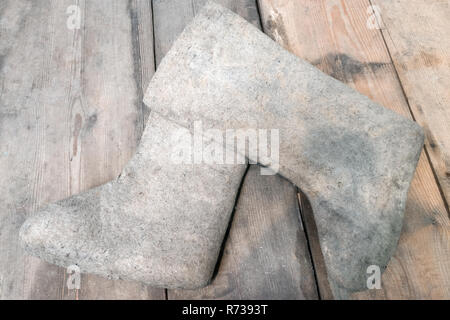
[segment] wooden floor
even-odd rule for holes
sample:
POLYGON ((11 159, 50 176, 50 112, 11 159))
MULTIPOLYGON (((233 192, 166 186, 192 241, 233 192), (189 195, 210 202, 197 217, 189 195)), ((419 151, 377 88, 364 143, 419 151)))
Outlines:
MULTIPOLYGON (((306 198, 292 184, 277 176, 260 176, 257 166, 250 166, 244 181, 213 283, 204 289, 191 291, 155 289, 131 282, 109 280, 90 275, 82 275, 80 290, 67 290, 67 271, 25 254, 18 244, 18 231, 25 218, 41 206, 104 183, 117 176, 135 151, 149 113, 142 101, 142 95, 160 61, 178 35, 207 0, 2 0, 0 4, 0 177, 0 299, 224 299, 240 298, 293 299, 333 299, 327 280, 312 213, 306 198)), ((402 234, 397 250, 382 278, 382 289, 355 293, 353 299, 450 299, 450 104, 450 0, 216 0, 241 15, 288 50, 388 108, 418 122, 425 129, 426 141, 408 197, 402 234)))

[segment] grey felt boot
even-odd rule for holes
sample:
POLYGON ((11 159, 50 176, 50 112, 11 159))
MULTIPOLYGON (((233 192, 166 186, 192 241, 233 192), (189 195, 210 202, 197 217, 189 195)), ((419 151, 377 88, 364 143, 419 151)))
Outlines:
POLYGON ((20 231, 20 238, 27 251, 49 262, 65 267, 75 264, 84 272, 115 278, 135 280, 154 286, 170 288, 195 288, 205 286, 211 278, 246 165, 219 165, 174 163, 174 151, 185 143, 191 143, 179 126, 151 113, 137 152, 118 179, 83 193, 47 206, 26 221, 20 231))
POLYGON ((301 188, 311 202, 332 290, 336 297, 343 298, 351 291, 366 289, 367 271, 372 264, 384 269, 395 249, 399 238, 407 193, 423 144, 423 132, 417 124, 377 104, 340 82, 326 75, 308 63, 289 53, 243 19, 219 5, 209 2, 185 30, 162 61, 148 88, 144 101, 153 110, 191 130, 197 120, 202 122, 205 133, 210 129, 279 129, 279 163, 271 163, 264 157, 247 154, 250 159, 269 166, 301 188))

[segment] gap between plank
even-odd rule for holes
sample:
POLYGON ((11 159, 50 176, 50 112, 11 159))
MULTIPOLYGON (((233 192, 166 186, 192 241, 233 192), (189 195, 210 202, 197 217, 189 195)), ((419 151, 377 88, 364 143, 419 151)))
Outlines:
MULTIPOLYGON (((409 99, 407 95, 399 74, 398 70, 393 58, 392 54, 380 25, 378 25, 378 29, 382 38, 393 67, 395 75, 399 83, 402 93, 405 98, 406 103, 413 120, 417 122, 413 111, 411 107, 409 99)), ((442 187, 438 178, 434 167, 427 149, 425 144, 423 148, 435 180, 441 197, 443 201, 445 209, 450 220, 450 210, 449 205, 443 191, 442 187)), ((391 39, 392 44, 395 46, 395 43, 390 35, 389 31, 386 26, 385 30, 391 39)), ((370 5, 374 7, 373 0, 368 0, 370 5)), ((383 25, 387 25, 383 23, 383 25)))
MULTIPOLYGON (((156 53, 155 28, 155 24, 154 13, 153 0, 147 0, 150 2, 150 6, 152 19, 152 28, 153 48, 153 55, 154 67, 156 73, 157 68, 156 53)), ((164 288, 164 300, 169 300, 168 289, 166 288, 164 288)), ((150 108, 149 113, 150 115, 152 111, 152 110, 150 108)), ((146 124, 144 121, 144 129, 142 130, 145 130, 145 126, 146 124)))
POLYGON ((305 233, 306 241, 310 257, 317 289, 319 300, 334 300, 334 299, 328 279, 325 262, 321 248, 318 233, 310 203, 305 194, 304 195, 297 186, 297 202, 299 210, 299 217, 305 233))
POLYGON ((260 7, 259 0, 255 0, 255 4, 257 12, 259 18, 260 26, 262 32, 267 35, 265 31, 264 25, 263 23, 261 11, 260 7))

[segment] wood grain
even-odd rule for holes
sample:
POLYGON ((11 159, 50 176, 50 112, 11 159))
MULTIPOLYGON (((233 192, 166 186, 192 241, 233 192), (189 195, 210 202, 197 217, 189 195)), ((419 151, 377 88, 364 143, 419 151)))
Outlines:
MULTIPOLYGON (((260 176, 258 166, 251 166, 245 179, 234 215, 233 221, 216 276, 211 285, 204 289, 191 291, 183 290, 168 290, 168 299, 236 299, 240 298, 253 299, 261 298, 274 299, 317 299, 317 291, 305 236, 301 225, 295 187, 278 176, 260 176)), ((153 7, 155 20, 155 53, 157 66, 173 42, 206 1, 154 0, 153 7)), ((242 16, 259 28, 260 22, 255 0, 222 0, 217 2, 225 6, 242 16)))
POLYGON ((71 1, 67 0, 17 1, 2 1, 0 8, 1 55, 0 74, 0 171, 2 175, 0 182, 0 299, 17 299, 164 298, 164 290, 147 288, 136 283, 109 280, 83 274, 80 291, 67 290, 65 270, 26 255, 18 245, 18 230, 25 218, 44 204, 58 200, 103 183, 117 176, 134 152, 143 129, 147 112, 141 103, 143 90, 154 71, 152 23, 151 7, 148 1, 71 1), (70 5, 76 5, 81 13, 80 28, 69 28, 67 22, 72 15, 66 11, 70 5))
MULTIPOLYGON (((70 0, 5 0, 0 2, 0 187, 0 299, 164 299, 164 290, 148 288, 137 283, 108 280, 90 275, 82 275, 81 291, 67 290, 65 270, 26 255, 18 245, 17 232, 26 217, 41 206, 103 183, 115 177, 135 151, 149 111, 142 103, 142 94, 154 71, 151 1, 146 0, 96 1, 70 0), (67 7, 78 4, 81 14, 81 29, 67 29, 67 7)), ((361 299, 450 299, 450 229, 445 199, 449 202, 450 188, 449 126, 450 120, 448 87, 450 82, 448 1, 373 0, 381 9, 384 30, 367 29, 369 0, 342 1, 334 0, 309 1, 259 0, 264 30, 289 50, 380 103, 407 117, 413 116, 426 129, 426 149, 433 168, 423 153, 408 196, 403 230, 397 251, 383 276, 382 290, 369 290, 352 296, 361 299)), ((221 262, 213 284, 207 288, 193 292, 169 291, 169 298, 236 298, 240 297, 297 298, 316 298, 317 294, 304 234, 289 184, 280 178, 254 175, 258 167, 252 166, 245 181, 221 262)), ((205 1, 155 0, 155 51, 158 64, 176 37, 205 1)), ((221 0, 226 5, 259 27, 259 17, 253 0, 221 0)), ((320 262, 320 257, 314 256, 321 298, 327 298, 326 272, 320 262)), ((310 242, 314 255, 318 254, 316 242, 310 242)), ((305 216, 305 229, 311 225, 310 216, 305 216)), ((315 241, 314 232, 308 232, 311 241, 315 241)))
POLYGON ((428 1, 410 0, 373 0, 373 4, 379 7, 380 15, 384 26, 382 32, 396 68, 411 109, 416 121, 424 128, 426 136, 426 149, 439 182, 448 207, 450 200, 450 71, 450 39, 449 35, 450 25, 450 0, 432 0, 428 1))
POLYGON ((260 166, 251 165, 243 184, 221 262, 216 276, 210 286, 199 290, 169 290, 168 299, 318 299, 314 276, 309 256, 305 254, 308 250, 305 234, 300 219, 300 214, 296 196, 296 191, 288 181, 275 176, 260 176, 260 166))
MULTIPOLYGON (((275 40, 292 52, 379 103, 406 117, 412 118, 409 108, 380 30, 367 27, 369 0, 357 0, 349 2, 334 0, 309 1, 259 0, 264 30, 275 40)), ((448 292, 449 282, 448 244, 444 244, 450 228, 445 205, 427 158, 423 151, 410 189, 405 212, 404 226, 398 248, 383 277, 383 289, 353 295, 355 298, 449 298, 448 292), (444 257, 433 253, 442 252, 444 257)), ((324 274, 318 269, 317 276, 324 274)))
POLYGON ((321 250, 317 227, 315 223, 314 217, 311 205, 306 195, 299 189, 297 194, 300 207, 302 222, 304 226, 305 233, 315 273, 318 295, 321 300, 333 300, 334 298, 328 279, 325 261, 321 250))
MULTIPOLYGON (((156 65, 159 65, 159 63, 170 48, 175 40, 185 27, 208 0, 153 0, 155 31, 155 51, 156 65)), ((260 28, 260 20, 256 5, 256 0, 216 0, 216 2, 245 18, 255 26, 260 28)))

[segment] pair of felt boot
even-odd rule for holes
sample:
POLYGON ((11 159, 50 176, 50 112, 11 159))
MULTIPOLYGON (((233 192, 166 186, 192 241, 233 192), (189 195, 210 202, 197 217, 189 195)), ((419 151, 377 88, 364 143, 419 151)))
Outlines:
MULTIPOLYGON (((384 269, 394 251, 399 237, 407 193, 423 143, 423 133, 418 125, 377 104, 286 51, 240 17, 214 3, 208 3, 177 40, 160 65, 150 84, 144 101, 152 111, 137 152, 117 179, 94 189, 47 206, 30 217, 21 228, 20 235, 24 247, 32 254, 61 266, 78 265, 82 271, 111 277, 140 281, 150 285, 169 288, 196 288, 204 286, 210 281, 234 204, 247 164, 200 163, 174 162, 174 153, 182 145, 189 151, 195 138, 195 123, 201 121, 204 130, 278 130, 279 144, 271 146, 273 152, 279 152, 279 162, 271 163, 270 159, 253 152, 237 151, 252 162, 266 166, 301 188, 308 197, 312 206, 329 279, 333 293, 365 289, 368 266, 376 265, 384 269)), ((233 144, 205 133, 202 137, 203 143, 215 144, 227 151, 234 150, 233 144)))

